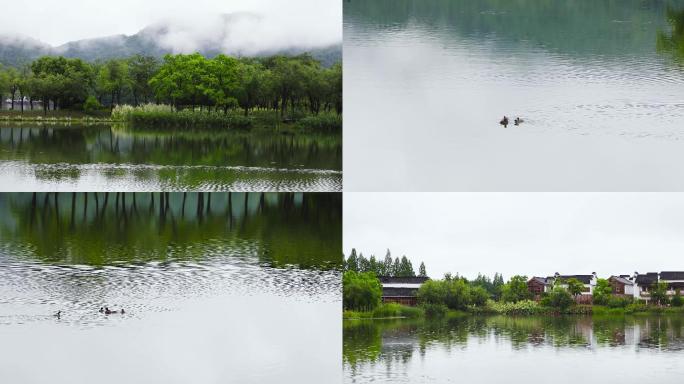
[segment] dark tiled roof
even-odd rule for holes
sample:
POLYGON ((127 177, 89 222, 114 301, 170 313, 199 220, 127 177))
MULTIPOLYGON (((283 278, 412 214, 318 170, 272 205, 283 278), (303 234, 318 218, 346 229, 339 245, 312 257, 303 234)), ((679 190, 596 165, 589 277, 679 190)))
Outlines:
MULTIPOLYGON (((573 278, 577 279, 578 280, 584 284, 590 284, 591 281, 593 277, 593 275, 560 275, 558 278, 562 280, 567 280, 573 278)), ((551 278, 555 278, 555 276, 553 277, 549 277, 551 278)))
POLYGON ((383 288, 382 297, 416 297, 418 289, 414 288, 383 288))
POLYGON ((633 285, 633 282, 629 280, 627 279, 629 278, 624 277, 622 277, 626 275, 622 275, 618 276, 612 276, 608 279, 611 280, 617 281, 624 285, 633 285))
POLYGON ((428 277, 398 277, 380 276, 378 278, 382 284, 421 284, 428 280, 428 277))
POLYGON ((636 279, 636 283, 642 286, 648 286, 658 281, 658 274, 654 272, 651 273, 641 274, 637 275, 636 279))
POLYGON ((664 271, 660 273, 660 279, 667 280, 684 280, 684 272, 682 271, 664 271))
POLYGON ((540 284, 545 285, 549 285, 550 283, 547 278, 539 277, 535 277, 537 276, 530 278, 530 281, 535 281, 540 284))

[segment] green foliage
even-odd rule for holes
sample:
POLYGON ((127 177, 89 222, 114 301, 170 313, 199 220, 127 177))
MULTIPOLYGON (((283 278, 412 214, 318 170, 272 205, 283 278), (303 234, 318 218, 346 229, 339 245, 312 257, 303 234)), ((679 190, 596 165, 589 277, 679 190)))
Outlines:
MULTIPOLYGON (((152 102, 170 104, 177 110, 185 109, 211 111, 225 114, 240 107, 245 118, 255 111, 270 111, 274 117, 298 123, 300 130, 337 131, 341 130, 342 76, 341 64, 326 68, 309 55, 268 57, 255 59, 233 57, 220 54, 212 58, 207 58, 198 53, 188 54, 166 55, 161 64, 153 57, 137 55, 123 59, 112 59, 90 63, 77 59, 46 56, 37 59, 20 71, 14 68, 0 69, 0 96, 7 91, 14 101, 18 95, 43 100, 46 109, 51 105, 61 109, 75 108, 82 105, 89 96, 94 96, 99 103, 111 107, 127 104, 135 106, 152 102)), ((211 120, 226 125, 225 121, 212 115, 211 120)), ((151 117, 168 123, 169 117, 151 117)))
POLYGON ((401 305, 397 303, 387 303, 379 306, 372 312, 374 318, 402 317, 411 318, 416 318, 421 317, 425 314, 422 309, 417 307, 413 307, 401 305))
POLYGON ((606 305, 610 308, 624 308, 628 305, 634 302, 632 298, 625 297, 611 296, 602 305, 606 305))
POLYGON ((570 306, 574 304, 574 301, 569 291, 559 286, 555 286, 548 296, 548 304, 549 306, 561 311, 567 310, 570 306))
POLYGON ((567 286, 567 290, 571 295, 576 296, 581 295, 584 290, 584 285, 582 282, 575 278, 572 278, 568 279, 564 282, 567 286))
POLYGON ((674 307, 681 307, 684 305, 684 301, 682 298, 681 294, 680 289, 676 289, 675 294, 672 298, 670 304, 674 307))
POLYGON ((419 267, 419 272, 418 276, 421 277, 427 277, 426 268, 424 262, 421 262, 420 266, 419 267))
POLYGON ((463 311, 471 309, 472 306, 479 307, 484 306, 489 298, 488 292, 483 288, 479 286, 471 286, 464 278, 451 278, 453 279, 435 280, 429 280, 422 285, 417 294, 418 300, 421 305, 442 305, 452 310, 458 310, 463 311))
POLYGON ((353 271, 346 271, 343 275, 343 301, 345 309, 360 311, 372 311, 380 304, 382 293, 382 286, 374 273, 370 272, 360 273, 353 271))
POLYGON ((449 310, 447 306, 443 304, 434 304, 426 303, 421 306, 423 309, 425 316, 429 318, 439 318, 443 317, 447 314, 449 310))
POLYGON ((661 281, 653 284, 650 291, 651 300, 652 300, 654 304, 661 305, 666 305, 670 302, 667 293, 668 286, 666 282, 661 281))
POLYGON ((539 304, 532 300, 523 300, 515 302, 498 302, 491 300, 486 303, 485 312, 492 313, 510 315, 532 315, 541 314, 547 311, 539 304))
POLYGON ((112 112, 112 119, 129 123, 133 126, 156 127, 193 128, 199 127, 221 129, 225 128, 230 129, 236 128, 241 129, 251 128, 254 122, 251 118, 233 114, 227 115, 221 113, 184 110, 174 112, 171 106, 163 105, 148 104, 135 107, 125 105, 115 107, 112 112))
POLYGON ((528 290, 527 283, 527 276, 516 275, 511 278, 508 283, 503 285, 501 291, 501 300, 508 302, 513 302, 513 303, 524 300, 527 300, 531 298, 531 294, 528 290))
POLYGON ((600 305, 607 305, 609 301, 612 297, 612 287, 607 279, 598 279, 593 291, 593 303, 600 305))
POLYGON ((353 249, 345 262, 345 266, 346 270, 351 270, 361 272, 372 272, 377 276, 406 277, 415 277, 416 275, 411 261, 405 256, 400 259, 398 258, 392 259, 389 249, 383 262, 376 260, 375 256, 371 255, 370 259, 366 259, 362 254, 357 254, 357 250, 353 249))
POLYGON ((103 108, 102 107, 102 106, 94 96, 89 96, 86 100, 83 105, 83 109, 86 114, 91 114, 103 108))
POLYGON ((297 126, 304 131, 333 132, 340 131, 342 128, 342 119, 341 115, 330 113, 321 113, 317 115, 304 117, 296 122, 297 126))

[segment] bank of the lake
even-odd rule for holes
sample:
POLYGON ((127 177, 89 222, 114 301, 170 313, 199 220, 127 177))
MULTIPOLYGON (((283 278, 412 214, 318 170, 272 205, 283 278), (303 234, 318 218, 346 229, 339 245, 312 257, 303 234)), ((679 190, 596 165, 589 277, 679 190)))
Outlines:
POLYGON ((533 301, 523 301, 516 303, 506 303, 489 301, 484 307, 471 307, 466 310, 455 310, 444 307, 430 305, 408 306, 395 303, 382 304, 373 310, 365 311, 344 310, 343 315, 343 320, 375 320, 398 319, 446 319, 466 316, 487 315, 518 316, 550 316, 554 317, 567 315, 592 316, 624 316, 677 315, 684 316, 684 307, 660 306, 640 304, 630 304, 624 307, 617 307, 613 308, 601 305, 574 305, 564 309, 545 306, 533 301))

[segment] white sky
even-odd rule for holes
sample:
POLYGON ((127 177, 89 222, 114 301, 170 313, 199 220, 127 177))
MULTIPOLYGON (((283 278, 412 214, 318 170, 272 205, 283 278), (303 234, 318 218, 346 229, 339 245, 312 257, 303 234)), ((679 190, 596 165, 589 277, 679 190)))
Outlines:
POLYGON ((558 272, 562 274, 589 274, 595 271, 602 277, 618 274, 630 274, 636 271, 684 270, 684 193, 394 193, 344 193, 344 252, 347 256, 353 246, 367 257, 373 254, 382 259, 389 247, 393 257, 405 255, 411 259, 416 270, 421 261, 425 262, 429 276, 440 279, 447 270, 473 279, 480 272, 493 276, 495 272, 502 272, 506 280, 513 274, 545 276, 558 272))
POLYGON ((155 22, 166 19, 181 20, 198 28, 204 27, 206 17, 223 13, 246 12, 255 13, 265 16, 270 25, 277 25, 269 32, 280 35, 285 34, 298 38, 303 35, 340 42, 342 37, 342 2, 338 0, 146 0, 122 0, 110 1, 88 0, 33 0, 29 1, 4 1, 0 9, 0 34, 23 35, 32 37, 55 46, 74 40, 120 34, 130 35, 155 22))

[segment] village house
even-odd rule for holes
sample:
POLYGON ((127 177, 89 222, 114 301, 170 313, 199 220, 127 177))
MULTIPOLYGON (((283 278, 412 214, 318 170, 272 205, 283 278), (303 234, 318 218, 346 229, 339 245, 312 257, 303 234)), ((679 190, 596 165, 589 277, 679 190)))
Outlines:
POLYGON ((612 290, 612 294, 616 296, 627 297, 637 297, 638 290, 632 276, 628 275, 621 275, 617 276, 611 276, 608 280, 611 286, 612 290))
POLYGON ((382 303, 396 303, 404 305, 413 306, 417 305, 417 295, 418 289, 430 278, 426 277, 395 277, 381 276, 379 279, 382 286, 382 303))
POLYGON ((667 294, 671 296, 675 294, 678 289, 684 293, 684 271, 662 271, 659 275, 659 281, 666 282, 668 287, 667 294))
POLYGON ((532 295, 535 300, 540 300, 541 296, 544 292, 548 292, 552 289, 552 285, 548 278, 542 277, 538 277, 534 276, 527 282, 528 290, 532 295))
POLYGON ((529 292, 534 296, 535 300, 539 300, 543 292, 550 292, 556 284, 566 289, 568 288, 566 281, 573 278, 581 282, 584 285, 583 292, 575 298, 578 303, 587 304, 591 303, 593 291, 598 278, 595 272, 589 275, 560 275, 557 271, 553 276, 545 277, 533 277, 527 282, 529 292))
POLYGON ((659 279, 657 272, 651 272, 644 274, 640 274, 637 272, 635 272, 632 280, 636 285, 634 294, 637 299, 646 301, 647 303, 650 299, 650 291, 659 279))

